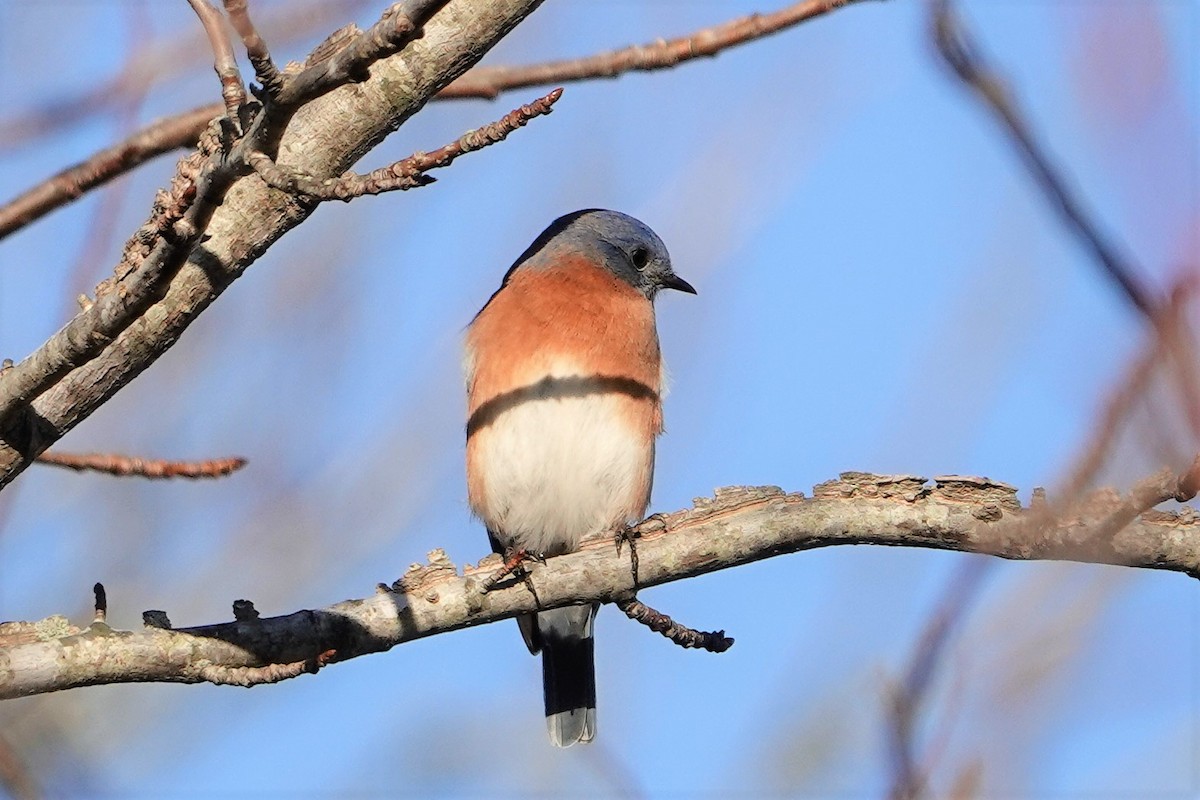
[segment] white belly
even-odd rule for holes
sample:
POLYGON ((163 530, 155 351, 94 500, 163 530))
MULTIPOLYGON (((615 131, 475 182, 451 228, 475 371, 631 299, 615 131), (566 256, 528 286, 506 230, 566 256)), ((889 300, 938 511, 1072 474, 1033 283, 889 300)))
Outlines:
POLYGON ((479 434, 477 461, 483 477, 483 503, 475 510, 506 545, 542 554, 574 550, 584 535, 614 530, 617 526, 636 521, 645 510, 653 461, 653 439, 635 431, 628 422, 627 406, 629 399, 605 391, 578 396, 530 398, 505 411, 479 434))

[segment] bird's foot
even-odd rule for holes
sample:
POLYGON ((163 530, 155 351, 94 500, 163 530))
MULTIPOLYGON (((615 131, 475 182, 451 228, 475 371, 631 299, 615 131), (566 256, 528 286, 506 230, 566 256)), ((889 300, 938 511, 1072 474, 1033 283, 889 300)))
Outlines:
MULTIPOLYGON (((639 523, 635 525, 625 525, 617 531, 614 537, 614 541, 618 557, 624 545, 628 544, 629 548, 631 565, 631 574, 634 590, 638 585, 638 572, 639 562, 636 544, 636 540, 640 537, 640 526, 644 523, 639 523)), ((662 518, 658 513, 647 519, 662 518)))
POLYGON ((506 549, 504 562, 500 569, 487 578, 480 586, 479 590, 481 594, 489 592, 496 588, 498 584, 510 576, 516 576, 524 579, 528 578, 527 571, 524 566, 525 562, 530 561, 544 562, 544 558, 521 548, 520 549, 506 549))

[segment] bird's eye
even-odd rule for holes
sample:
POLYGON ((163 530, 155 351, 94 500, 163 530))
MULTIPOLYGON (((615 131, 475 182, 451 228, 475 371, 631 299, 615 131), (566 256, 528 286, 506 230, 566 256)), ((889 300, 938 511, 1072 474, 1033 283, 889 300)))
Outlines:
POLYGON ((645 270, 650 260, 650 255, 647 249, 640 247, 636 247, 630 254, 631 261, 633 265, 639 272, 645 270))

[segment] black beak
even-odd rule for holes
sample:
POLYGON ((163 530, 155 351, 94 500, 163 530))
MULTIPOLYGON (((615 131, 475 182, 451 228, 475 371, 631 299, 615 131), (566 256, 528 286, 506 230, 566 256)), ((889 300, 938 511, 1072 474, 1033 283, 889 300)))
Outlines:
POLYGON ((668 289, 673 289, 695 295, 697 293, 694 287, 689 283, 673 273, 669 273, 661 282, 662 287, 668 289))

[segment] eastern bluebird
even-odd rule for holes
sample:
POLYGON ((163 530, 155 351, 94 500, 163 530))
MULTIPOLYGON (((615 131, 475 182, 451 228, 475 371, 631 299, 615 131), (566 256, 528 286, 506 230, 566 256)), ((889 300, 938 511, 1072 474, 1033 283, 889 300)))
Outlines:
MULTIPOLYGON (((502 283, 466 330, 464 367, 468 393, 466 465, 471 510, 486 524, 493 549, 501 554, 522 551, 543 557, 575 551, 586 535, 618 531, 642 518, 650 499, 656 436, 662 432, 661 398, 663 377, 653 300, 664 287, 695 294, 693 287, 673 272, 667 250, 657 235, 637 219, 614 211, 588 209, 556 219, 511 266, 502 283)), ((595 687, 592 628, 597 604, 537 612, 517 619, 529 651, 542 654, 545 712, 551 742, 561 747, 592 740, 595 732, 595 687)))

